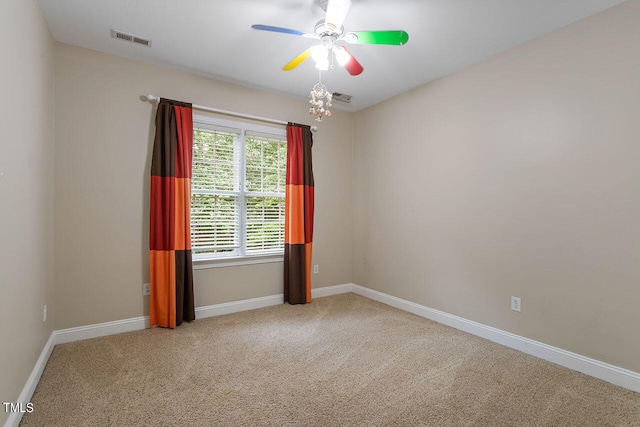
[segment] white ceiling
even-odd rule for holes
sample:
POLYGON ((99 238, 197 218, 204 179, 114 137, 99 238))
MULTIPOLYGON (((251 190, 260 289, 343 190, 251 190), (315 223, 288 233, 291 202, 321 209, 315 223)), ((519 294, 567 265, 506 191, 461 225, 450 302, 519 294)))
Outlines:
MULTIPOLYGON (((325 17, 318 0, 39 0, 54 40, 120 56, 186 70, 217 79, 306 99, 319 76, 310 59, 292 71, 282 71, 281 67, 317 41, 297 36, 254 30, 251 24, 264 24, 312 32, 317 21, 325 17), (151 47, 145 47, 111 38, 111 28, 151 40, 151 47)), ((352 76, 340 67, 323 73, 322 80, 331 91, 354 95, 351 104, 334 105, 342 110, 357 111, 470 65, 558 28, 620 3, 625 0, 355 0, 344 23, 345 31, 404 30, 409 34, 409 42, 403 46, 367 45, 349 45, 350 50, 365 69, 359 76, 352 76)))

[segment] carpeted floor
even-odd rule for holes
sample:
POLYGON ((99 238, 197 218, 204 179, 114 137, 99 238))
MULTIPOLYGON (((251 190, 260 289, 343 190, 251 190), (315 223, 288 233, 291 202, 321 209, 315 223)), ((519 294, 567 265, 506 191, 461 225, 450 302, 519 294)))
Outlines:
POLYGON ((354 294, 346 294, 316 299, 310 304, 302 306, 283 305, 205 319, 186 324, 174 330, 151 329, 56 346, 31 401, 35 411, 24 415, 21 426, 464 426, 640 426, 640 395, 610 384, 354 294))

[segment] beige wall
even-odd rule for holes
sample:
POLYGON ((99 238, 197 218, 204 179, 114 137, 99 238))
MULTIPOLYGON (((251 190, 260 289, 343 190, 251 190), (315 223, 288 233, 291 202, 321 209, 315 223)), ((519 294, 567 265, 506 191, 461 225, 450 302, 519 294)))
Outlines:
MULTIPOLYGON (((53 43, 36 0, 11 0, 2 2, 0 9, 0 91, 3 99, 0 105, 0 120, 3 132, 0 142, 0 309, 1 338, 0 355, 0 397, 2 402, 16 402, 53 328, 53 201, 54 146, 53 131, 53 43), (43 323, 43 308, 47 303, 50 316, 47 322, 43 323)), ((0 412, 0 424, 4 424, 7 416, 3 406, 0 412)))
POLYGON ((626 3, 356 114, 355 134, 354 283, 622 367, 640 372, 640 226, 640 42, 638 30, 640 1, 626 3), (522 314, 510 311, 510 296, 522 297, 522 314))
MULTIPOLYGON (((148 190, 155 107, 139 98, 150 93, 160 96, 242 113, 311 124, 315 123, 309 115, 307 102, 228 84, 187 73, 60 44, 55 44, 55 130, 56 146, 55 213, 56 329, 60 329, 148 315, 148 297, 142 297, 141 284, 148 281, 148 190)), ((314 155, 316 186, 316 209, 314 263, 320 264, 320 274, 313 277, 314 288, 350 282, 352 277, 351 238, 352 114, 337 112, 314 135, 314 155)), ((194 280, 197 307, 282 293, 282 263, 196 270, 194 280)))

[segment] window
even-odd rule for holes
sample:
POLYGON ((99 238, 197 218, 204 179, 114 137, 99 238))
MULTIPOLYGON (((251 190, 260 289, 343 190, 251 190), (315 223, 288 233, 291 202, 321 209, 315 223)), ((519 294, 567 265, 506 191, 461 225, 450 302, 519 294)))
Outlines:
POLYGON ((193 166, 192 181, 191 220, 192 250, 194 261, 226 261, 233 260, 248 261, 281 260, 284 248, 284 224, 286 157, 286 133, 284 129, 264 127, 258 125, 194 116, 193 166))

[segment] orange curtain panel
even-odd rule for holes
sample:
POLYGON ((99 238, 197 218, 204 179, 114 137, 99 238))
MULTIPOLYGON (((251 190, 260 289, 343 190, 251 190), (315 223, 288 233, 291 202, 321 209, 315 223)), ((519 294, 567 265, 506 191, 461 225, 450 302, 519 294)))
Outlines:
POLYGON ((184 321, 195 320, 190 227, 190 211, 192 164, 193 125, 191 104, 161 98, 156 113, 156 128, 151 169, 150 198, 150 326, 174 328, 184 321))
POLYGON ((314 211, 314 180, 312 166, 312 137, 310 126, 289 123, 287 127, 287 153, 286 176, 284 270, 284 301, 293 304, 302 304, 311 302, 311 269, 314 211))

